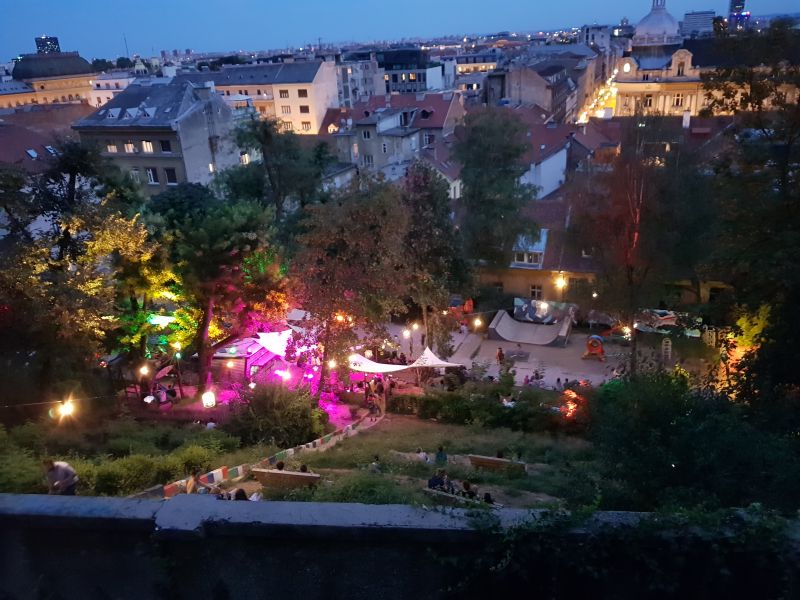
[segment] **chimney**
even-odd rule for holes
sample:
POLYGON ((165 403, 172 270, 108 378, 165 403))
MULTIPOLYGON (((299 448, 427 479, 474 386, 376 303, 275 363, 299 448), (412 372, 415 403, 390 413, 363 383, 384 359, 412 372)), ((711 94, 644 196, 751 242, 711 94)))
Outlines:
POLYGON ((689 129, 691 120, 690 112, 687 110, 683 112, 683 114, 682 125, 683 129, 689 129))
POLYGON ((194 89, 198 97, 204 100, 208 100, 215 91, 214 81, 206 81, 194 89))

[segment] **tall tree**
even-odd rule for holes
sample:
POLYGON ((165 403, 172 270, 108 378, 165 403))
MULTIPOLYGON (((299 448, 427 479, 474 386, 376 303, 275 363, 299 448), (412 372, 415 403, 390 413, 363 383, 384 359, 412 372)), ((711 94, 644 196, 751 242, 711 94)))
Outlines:
POLYGON ((405 312, 404 299, 407 295, 408 263, 404 245, 408 224, 408 216, 397 188, 388 183, 365 178, 356 181, 347 189, 336 194, 330 202, 306 207, 306 231, 300 238, 300 250, 293 262, 291 273, 301 306, 309 313, 303 324, 303 333, 297 335, 294 344, 297 353, 302 354, 299 348, 320 345, 322 349, 322 382, 326 378, 329 359, 344 363, 357 339, 356 328, 360 328, 379 337, 384 334, 383 325, 393 314, 405 312))
POLYGON ((449 352, 449 326, 454 325, 446 319, 442 319, 439 311, 447 307, 450 293, 463 291, 471 286, 471 273, 468 263, 464 259, 459 236, 450 217, 452 211, 446 182, 430 167, 418 160, 408 169, 402 190, 402 200, 408 212, 409 226, 405 241, 406 254, 409 273, 409 294, 412 301, 422 309, 424 331, 428 345, 433 346, 436 339, 441 353, 449 352))
POLYGON ((473 259, 481 259, 494 264, 507 263, 511 251, 519 235, 533 231, 536 227, 520 213, 525 202, 535 197, 535 190, 520 183, 520 177, 527 171, 523 158, 529 147, 522 122, 510 111, 498 107, 468 114, 464 127, 456 132, 458 140, 454 150, 455 156, 462 165, 463 194, 462 199, 464 210, 462 225, 466 254, 473 259))
MULTIPOLYGON (((278 268, 266 269, 257 273, 257 285, 250 286, 255 271, 245 268, 249 260, 263 252, 278 252, 271 244, 273 232, 271 225, 273 213, 253 201, 220 199, 207 188, 196 184, 184 184, 153 198, 146 208, 145 217, 154 236, 164 244, 167 254, 187 293, 194 301, 200 314, 194 345, 198 353, 200 386, 207 384, 210 373, 212 355, 209 331, 215 316, 225 312, 238 318, 254 301, 262 301, 265 305, 275 298, 272 291, 281 285, 278 268), (248 292, 253 292, 257 298, 248 297, 248 292)), ((235 330, 241 323, 228 323, 235 330)))

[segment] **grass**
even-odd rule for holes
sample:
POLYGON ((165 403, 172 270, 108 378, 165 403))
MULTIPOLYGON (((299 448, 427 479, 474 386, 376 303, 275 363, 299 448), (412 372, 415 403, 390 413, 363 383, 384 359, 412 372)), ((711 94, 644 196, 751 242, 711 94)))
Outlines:
POLYGON ((421 491, 436 466, 398 457, 390 452, 414 453, 420 447, 432 456, 441 444, 450 456, 472 454, 494 455, 501 449, 507 458, 519 456, 527 463, 543 463, 535 476, 510 476, 504 473, 473 470, 468 464, 447 464, 447 471, 451 478, 460 481, 468 479, 506 504, 517 506, 542 506, 570 496, 574 474, 591 466, 592 446, 581 438, 516 432, 506 429, 486 429, 478 427, 450 425, 422 420, 412 416, 390 415, 374 427, 339 443, 328 451, 291 457, 286 467, 295 471, 303 462, 313 471, 320 472, 329 483, 314 491, 275 492, 267 496, 274 499, 329 501, 381 502, 380 500, 408 503, 432 503, 421 491), (368 473, 367 468, 377 454, 381 464, 381 474, 368 473), (387 482, 391 482, 395 492, 387 492, 387 482))

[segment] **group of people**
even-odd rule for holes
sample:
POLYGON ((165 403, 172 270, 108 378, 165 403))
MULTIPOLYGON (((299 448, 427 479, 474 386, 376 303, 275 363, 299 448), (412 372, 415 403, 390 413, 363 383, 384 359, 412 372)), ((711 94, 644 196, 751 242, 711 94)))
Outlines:
MULTIPOLYGON (((437 465, 443 465, 447 463, 448 458, 443 446, 440 445, 437 450, 434 456, 433 461, 437 465)), ((420 447, 416 451, 416 455, 419 460, 425 463, 431 463, 432 460, 429 454, 420 447)))
MULTIPOLYGON (((286 471, 286 466, 284 461, 278 460, 275 465, 275 469, 279 471, 286 471)), ((310 473, 306 464, 301 464, 299 468, 299 473, 310 473)))
MULTIPOLYGON (((479 489, 466 479, 459 484, 450 479, 447 473, 444 469, 437 469, 433 476, 428 481, 428 488, 463 497, 472 500, 477 500, 480 496, 479 489)), ((493 504, 494 500, 489 492, 485 492, 482 497, 483 501, 489 504, 493 504)))

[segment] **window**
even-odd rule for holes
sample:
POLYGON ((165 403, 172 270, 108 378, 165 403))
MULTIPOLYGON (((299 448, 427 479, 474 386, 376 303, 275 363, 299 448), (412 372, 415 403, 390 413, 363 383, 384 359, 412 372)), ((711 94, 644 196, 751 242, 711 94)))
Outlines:
POLYGON ((435 140, 435 134, 429 133, 425 133, 423 137, 423 141, 425 145, 429 145, 433 143, 435 140))
POLYGON ((249 154, 245 151, 241 151, 240 154, 239 160, 240 164, 245 165, 249 164, 250 163, 250 159, 249 154))
POLYGON ((311 122, 307 121, 302 121, 301 123, 301 127, 303 131, 311 131, 311 122))
POLYGON ((530 287, 530 295, 531 299, 536 300, 542 300, 542 286, 538 284, 531 284, 530 287))
POLYGON ((153 167, 147 167, 146 170, 148 183, 152 185, 157 185, 159 182, 157 171, 157 169, 153 167))
POLYGON ((409 74, 409 80, 412 81, 416 81, 417 77, 416 73, 413 73, 413 72, 409 74))
POLYGON ((281 109, 282 114, 287 115, 291 114, 291 106, 287 105, 283 105, 282 104, 281 109))
POLYGON ((134 153, 135 151, 135 147, 133 143, 129 141, 129 142, 125 143, 124 145, 124 149, 125 153, 134 153))
POLYGON ((674 95, 674 106, 677 107, 682 107, 684 103, 684 95, 680 93, 674 95))
POLYGON ((284 121, 282 122, 283 130, 286 131, 293 131, 293 123, 290 121, 284 121))
POLYGON ((130 172, 130 176, 133 181, 137 183, 141 182, 140 181, 140 173, 138 168, 132 168, 130 172))
POLYGON ((368 140, 371 139, 371 132, 368 130, 364 130, 362 133, 362 137, 364 140, 368 140))
POLYGON ((374 165, 374 161, 372 155, 365 154, 363 157, 363 162, 364 166, 366 166, 370 167, 374 165))
POLYGON ((648 73, 644 73, 642 76, 642 80, 645 81, 649 81, 650 76, 648 73))
POLYGON ((623 66, 623 72, 625 73, 629 73, 631 70, 631 64, 626 62, 623 66))
POLYGON ((118 148, 116 144, 114 143, 108 143, 107 146, 107 152, 112 153, 116 153, 118 152, 118 148))
POLYGON ((383 154, 387 154, 388 150, 388 147, 386 142, 382 143, 382 150, 383 154))
POLYGON ((308 90, 306 89, 299 89, 298 92, 298 97, 301 98, 307 98, 308 96, 308 90))
POLYGON ((174 168, 166 168, 164 169, 167 185, 177 185, 178 183, 176 169, 174 168))
POLYGON ((259 95, 259 97, 262 93, 261 89, 257 89, 257 95, 259 95))
POLYGON ((172 151, 171 146, 171 142, 168 140, 160 140, 160 144, 161 152, 164 153, 171 153, 172 151))
POLYGON ((279 90, 279 97, 285 99, 285 98, 289 98, 289 91, 287 90, 279 90))
POLYGON ((651 108, 653 104, 653 96, 651 95, 646 95, 644 98, 644 106, 647 108, 651 108))
POLYGON ((309 106, 305 105, 302 105, 299 107, 301 115, 302 114, 308 114, 310 113, 310 109, 309 106))
POLYGON ((681 62, 680 62, 677 67, 677 76, 684 76, 685 70, 685 63, 681 62))
POLYGON ((153 145, 151 141, 147 140, 143 140, 142 145, 144 154, 145 153, 153 153, 154 151, 153 145))
POLYGON ((209 173, 214 173, 216 169, 214 163, 209 163, 208 166, 209 173))
POLYGON ((120 89, 120 84, 119 82, 115 82, 115 89, 120 89))
POLYGON ((265 107, 263 106, 259 106, 258 109, 259 113, 264 114, 266 113, 265 107))
POLYGON ((541 252, 530 252, 526 254, 526 263, 528 264, 541 265, 543 256, 541 252))
POLYGON ((504 292, 504 285, 502 281, 497 281, 492 284, 492 286, 497 294, 503 294, 504 292))

